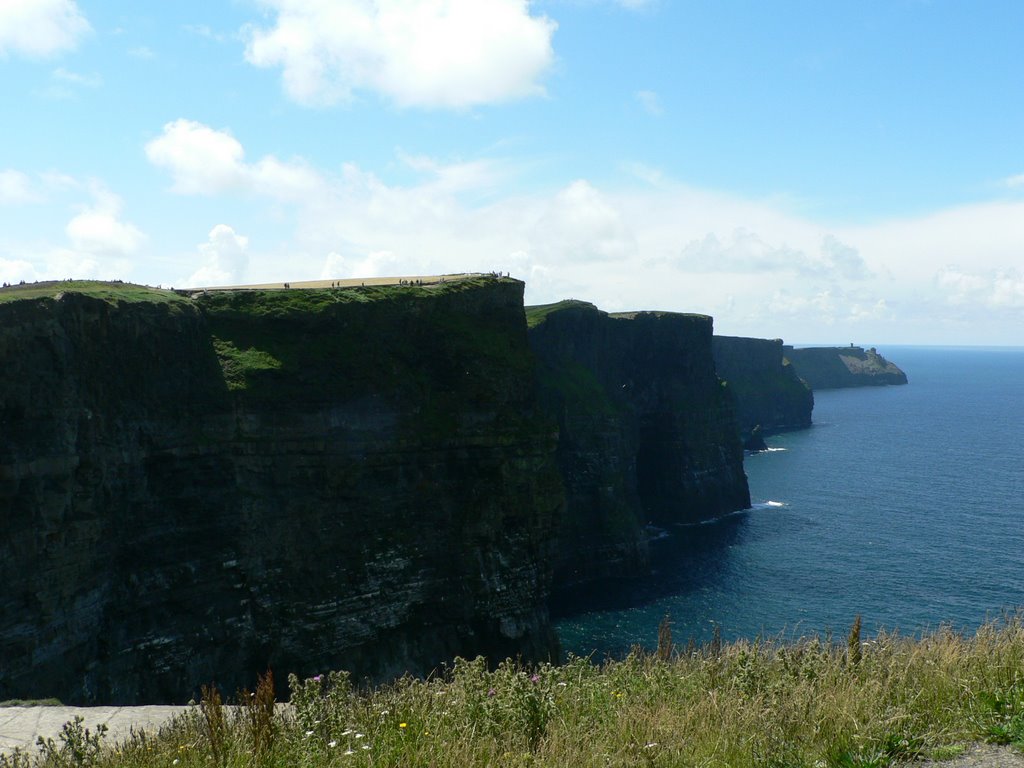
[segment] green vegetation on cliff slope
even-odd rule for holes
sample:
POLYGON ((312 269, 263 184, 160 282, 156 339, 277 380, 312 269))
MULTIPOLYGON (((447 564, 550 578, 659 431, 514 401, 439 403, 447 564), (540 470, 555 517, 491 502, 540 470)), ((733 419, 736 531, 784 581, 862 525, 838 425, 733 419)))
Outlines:
MULTIPOLYGON (((837 644, 815 638, 791 643, 743 642, 673 650, 664 634, 658 654, 634 653, 626 659, 598 665, 573 657, 565 665, 524 668, 510 661, 489 672, 483 660, 463 661, 428 680, 408 678, 371 690, 355 690, 344 672, 291 681, 291 707, 274 709, 272 687, 262 680, 254 694, 239 694, 243 706, 228 711, 209 690, 203 702, 153 737, 138 736, 115 748, 98 749, 69 727, 71 748, 56 742, 44 747, 42 764, 196 768, 210 766, 685 766, 775 766, 845 768, 898 765, 924 757, 952 757, 977 740, 1024 746, 1024 630, 1020 616, 982 627, 972 638, 946 630, 915 640, 888 633, 862 643, 857 621, 848 638, 837 644)), ((28 757, 0 759, 0 767, 29 766, 28 757)))
POLYGON ((507 281, 483 277, 421 286, 374 286, 327 289, 216 291, 197 295, 194 300, 204 313, 229 387, 248 399, 300 397, 309 398, 373 395, 404 397, 415 392, 424 403, 427 390, 440 399, 455 394, 482 404, 507 375, 509 365, 527 365, 523 344, 515 345, 510 338, 508 313, 500 309, 474 307, 480 288, 507 281), (472 360, 474 376, 459 361, 472 360))

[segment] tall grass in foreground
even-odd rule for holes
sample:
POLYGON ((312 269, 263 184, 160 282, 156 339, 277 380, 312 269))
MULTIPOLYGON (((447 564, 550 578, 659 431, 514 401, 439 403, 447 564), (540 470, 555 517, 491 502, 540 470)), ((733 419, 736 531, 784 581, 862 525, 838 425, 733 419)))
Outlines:
MULTIPOLYGON (((490 672, 483 660, 459 660, 442 674, 427 680, 408 678, 368 691, 356 691, 343 671, 303 680, 291 678, 291 706, 274 708, 271 682, 263 678, 255 692, 239 694, 239 707, 225 708, 216 691, 207 690, 203 702, 152 737, 137 735, 119 746, 97 750, 50 743, 38 759, 45 765, 150 766, 559 766, 885 766, 929 756, 948 757, 975 740, 1024 745, 1024 627, 1021 614, 983 627, 971 638, 944 629, 916 640, 885 633, 861 643, 858 620, 841 646, 813 638, 793 642, 745 641, 667 653, 663 636, 661 655, 636 652, 623 660, 598 664, 572 657, 564 665, 527 668, 510 661, 490 672)), ((0 761, 2 768, 30 765, 24 754, 0 761)))

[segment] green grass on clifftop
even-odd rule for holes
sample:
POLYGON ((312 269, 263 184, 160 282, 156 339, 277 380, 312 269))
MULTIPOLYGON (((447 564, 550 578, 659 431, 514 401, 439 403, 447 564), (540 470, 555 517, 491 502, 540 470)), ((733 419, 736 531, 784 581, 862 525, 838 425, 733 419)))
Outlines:
MULTIPOLYGON (((191 768, 214 766, 431 766, 442 768, 477 766, 770 766, 776 768, 862 768, 903 765, 925 757, 952 757, 974 741, 1024 745, 1024 629, 1019 616, 983 627, 971 638, 944 629, 917 640, 886 633, 863 643, 857 630, 836 644, 816 638, 787 643, 760 641, 672 649, 666 636, 657 655, 636 652, 624 660, 599 665, 574 657, 563 665, 526 668, 508 661, 492 672, 482 660, 458 662, 429 681, 409 678, 371 690, 354 689, 345 673, 330 673, 291 682, 291 708, 274 708, 272 688, 264 681, 253 694, 240 693, 241 708, 226 710, 213 693, 154 738, 138 736, 114 748, 93 748, 71 729, 73 748, 56 742, 45 749, 43 764, 191 768)), ((31 763, 24 755, 0 761, 0 766, 24 768, 31 763)))
POLYGON ((535 305, 525 307, 528 328, 532 328, 540 324, 552 313, 572 308, 584 308, 598 311, 596 306, 588 302, 573 299, 570 299, 544 305, 535 305))
POLYGON ((170 290, 156 288, 117 281, 113 282, 80 280, 71 281, 50 281, 10 286, 6 288, 0 288, 0 303, 43 298, 56 298, 61 294, 78 293, 114 303, 120 301, 127 302, 186 303, 188 299, 170 290))

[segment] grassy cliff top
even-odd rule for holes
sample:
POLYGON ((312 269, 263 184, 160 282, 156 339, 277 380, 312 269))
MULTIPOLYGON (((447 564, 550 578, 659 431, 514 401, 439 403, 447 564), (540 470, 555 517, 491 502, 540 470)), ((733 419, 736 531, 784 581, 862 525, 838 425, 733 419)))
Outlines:
POLYGON ((549 304, 528 306, 525 309, 528 327, 532 328, 540 324, 546 320, 548 316, 554 313, 570 309, 587 309, 600 312, 594 304, 580 300, 572 299, 569 299, 549 304))
POLYGON ((316 310, 326 305, 341 303, 364 303, 390 299, 400 296, 444 295, 497 283, 518 283, 516 279, 474 274, 462 276, 445 276, 444 280, 434 278, 425 280, 422 284, 387 282, 382 279, 368 280, 365 286, 349 280, 343 287, 331 288, 330 281, 296 285, 290 289, 265 287, 212 289, 166 289, 117 281, 81 280, 47 281, 12 285, 0 288, 0 303, 60 297, 65 294, 80 294, 114 303, 120 302, 185 303, 195 299, 212 306, 233 305, 246 308, 254 315, 273 315, 316 310))
POLYGON ((658 310, 637 310, 633 311, 611 313, 609 316, 615 319, 625 319, 630 320, 642 315, 660 317, 680 317, 693 318, 702 320, 711 320, 710 316, 698 313, 688 313, 658 310))
POLYGON ((47 298, 57 298, 63 294, 74 293, 81 294, 104 300, 110 303, 127 302, 177 303, 186 302, 186 298, 171 290, 156 288, 117 281, 68 280, 66 281, 48 281, 8 286, 0 289, 0 303, 47 298))
POLYGON ((496 277, 489 275, 473 275, 434 282, 395 284, 346 285, 338 288, 324 287, 293 287, 289 289, 250 288, 203 290, 192 291, 192 296, 203 308, 216 309, 226 308, 254 316, 271 317, 321 311, 337 304, 366 304, 397 299, 449 295, 497 284, 516 284, 521 282, 513 278, 496 277))
POLYGON ((632 320, 641 315, 663 317, 688 317, 706 320, 710 317, 702 314, 652 310, 641 310, 612 313, 607 313, 599 309, 592 303, 574 299, 569 299, 549 304, 528 306, 525 308, 528 327, 532 328, 542 324, 550 315, 569 310, 589 310, 603 314, 614 319, 632 320))

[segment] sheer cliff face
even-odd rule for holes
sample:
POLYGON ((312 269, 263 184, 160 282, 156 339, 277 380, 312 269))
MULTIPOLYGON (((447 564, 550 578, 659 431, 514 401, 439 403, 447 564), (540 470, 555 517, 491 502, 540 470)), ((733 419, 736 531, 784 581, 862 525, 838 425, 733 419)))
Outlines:
POLYGON ((740 337, 715 336, 713 340, 714 359, 717 372, 735 395, 740 429, 748 435, 758 424, 767 432, 809 427, 812 423, 813 395, 810 389, 784 357, 783 341, 740 337))
POLYGON ((552 423, 537 412, 519 281, 487 280, 438 288, 214 294, 193 301, 114 303, 78 294, 0 304, 0 516, 0 698, 54 696, 76 704, 186 701, 201 683, 216 682, 228 691, 250 684, 262 669, 307 674, 339 667, 373 678, 428 669, 455 654, 546 658, 556 646, 546 611, 556 523, 563 503, 552 423))
POLYGON ((558 589, 601 577, 637 575, 646 568, 647 556, 646 524, 661 526, 705 520, 750 506, 732 400, 715 375, 711 352, 711 319, 704 316, 646 312, 611 316, 583 302, 565 302, 559 305, 527 309, 531 318, 530 343, 538 359, 538 378, 543 406, 559 423, 558 460, 566 488, 567 505, 556 572, 558 589))
POLYGON ((784 354, 805 381, 815 389, 822 389, 907 384, 907 376, 900 368, 887 360, 873 348, 868 350, 850 345, 850 347, 823 347, 795 349, 789 346, 785 347, 784 354))

